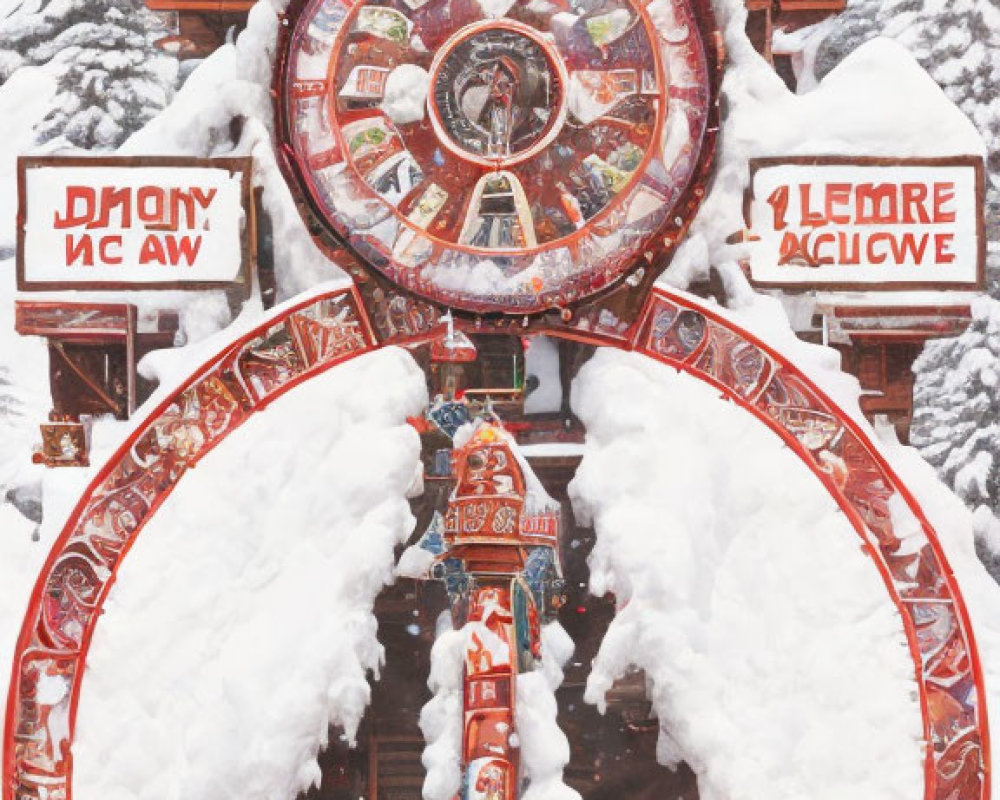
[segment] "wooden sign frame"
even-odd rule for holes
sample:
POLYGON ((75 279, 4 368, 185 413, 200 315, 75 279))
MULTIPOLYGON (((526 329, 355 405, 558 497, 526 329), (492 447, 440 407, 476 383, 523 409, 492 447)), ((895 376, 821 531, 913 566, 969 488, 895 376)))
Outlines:
POLYGON ((19 292, 45 292, 69 290, 110 291, 241 289, 243 296, 248 298, 252 287, 252 269, 256 263, 256 217, 252 181, 253 161, 251 156, 227 157, 144 156, 97 156, 93 157, 19 156, 17 163, 17 189, 18 197, 16 253, 16 284, 19 292), (241 172, 240 201, 245 217, 241 237, 240 269, 233 281, 189 281, 182 280, 147 282, 101 280, 97 281, 31 281, 26 278, 24 256, 26 232, 27 208, 26 175, 28 170, 46 167, 97 167, 101 166, 121 168, 169 167, 225 169, 232 173, 241 172))
POLYGON ((751 158, 749 162, 749 178, 743 197, 743 215, 748 235, 753 236, 752 206, 754 198, 754 179, 759 169, 781 166, 927 167, 971 167, 975 170, 977 260, 975 281, 908 281, 866 282, 859 281, 821 282, 814 285, 807 285, 801 282, 756 280, 748 273, 748 278, 752 286, 763 289, 780 289, 792 292, 827 291, 843 291, 948 290, 978 291, 985 287, 985 271, 987 249, 984 208, 985 196, 985 165, 982 157, 971 155, 963 156, 895 158, 863 156, 801 155, 751 158))

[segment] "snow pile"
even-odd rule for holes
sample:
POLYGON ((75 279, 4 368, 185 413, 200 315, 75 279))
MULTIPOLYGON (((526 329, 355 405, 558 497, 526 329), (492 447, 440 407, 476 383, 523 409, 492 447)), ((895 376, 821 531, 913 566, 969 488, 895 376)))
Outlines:
MULTIPOLYGON (((38 423, 46 419, 51 403, 48 390, 48 354, 45 340, 35 337, 20 337, 14 329, 14 311, 13 294, 5 295, 0 292, 0 506, 9 492, 16 492, 29 485, 37 484, 44 470, 31 464, 32 447, 40 438, 38 423)), ((12 263, 0 261, 0 275, 6 263, 13 269, 12 263)))
MULTIPOLYGON (((819 80, 817 76, 817 63, 823 42, 831 32, 838 30, 843 16, 837 15, 815 24, 809 25, 794 31, 786 31, 778 27, 773 30, 772 52, 790 57, 795 79, 795 92, 804 93, 815 88, 819 80)), ((829 64, 827 68, 835 66, 842 60, 844 53, 835 63, 829 64)))
POLYGON ((462 768, 461 759, 463 728, 462 706, 463 702, 463 674, 466 639, 464 630, 453 630, 449 613, 442 613, 438 626, 438 634, 431 652, 431 671, 427 683, 434 695, 421 710, 419 725, 427 743, 421 757, 426 772, 422 795, 425 800, 452 800, 460 789, 462 768))
POLYGON ((74 749, 74 793, 82 798, 171 797, 208 798, 289 797, 320 779, 316 756, 332 722, 352 736, 370 695, 365 672, 377 669, 382 655, 371 606, 382 585, 392 578, 393 547, 407 536, 413 523, 405 496, 419 461, 419 436, 403 421, 426 403, 424 378, 407 353, 392 349, 361 357, 308 381, 254 416, 205 458, 162 505, 123 563, 89 653, 74 749))
POLYGON ((48 554, 50 542, 34 541, 32 534, 36 524, 21 514, 13 505, 0 502, 0 585, 4 588, 0 595, 0 698, 0 718, 5 708, 15 645, 29 598, 39 570, 48 554))
MULTIPOLYGON (((516 734, 520 749, 522 779, 528 783, 522 800, 579 800, 579 794, 563 782, 563 771, 570 758, 569 742, 558 724, 555 692, 563 680, 562 668, 572 655, 574 645, 566 631, 556 622, 542 627, 542 661, 537 670, 517 675, 516 734)), ((457 631, 452 628, 449 614, 445 612, 439 622, 439 632, 431 653, 431 672, 428 683, 434 695, 421 711, 420 726, 427 743, 421 759, 427 772, 422 793, 424 800, 453 800, 460 788, 463 723, 462 710, 464 656, 472 623, 457 631)))
POLYGON ((580 794, 563 782, 563 771, 570 759, 570 747, 566 736, 558 725, 556 691, 564 679, 563 666, 568 662, 574 651, 573 641, 559 623, 555 622, 542 627, 542 662, 534 671, 517 675, 517 690, 516 725, 521 748, 521 760, 522 776, 529 782, 522 800, 580 800, 580 794))
POLYGON ((923 793, 922 728, 911 660, 901 622, 874 565, 861 550, 859 538, 820 483, 774 435, 739 407, 720 401, 712 388, 639 356, 602 351, 581 372, 574 387, 574 407, 588 429, 584 461, 571 487, 576 514, 594 524, 598 540, 590 560, 592 592, 614 592, 620 607, 593 665, 585 699, 600 704, 614 680, 632 665, 646 670, 661 730, 657 757, 667 765, 687 761, 699 776, 699 793, 706 800, 833 798, 911 798, 923 793))
POLYGON ((429 75, 426 70, 416 64, 401 64, 393 69, 387 76, 381 108, 393 122, 400 125, 419 121, 424 119, 430 82, 429 75))

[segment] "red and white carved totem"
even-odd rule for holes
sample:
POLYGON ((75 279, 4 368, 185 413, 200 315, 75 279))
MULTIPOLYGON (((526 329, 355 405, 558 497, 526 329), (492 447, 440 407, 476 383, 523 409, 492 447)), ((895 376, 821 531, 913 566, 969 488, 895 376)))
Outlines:
POLYGON ((468 442, 456 449, 454 457, 455 488, 446 507, 442 542, 433 573, 443 579, 451 597, 453 623, 465 633, 463 689, 463 798, 470 800, 515 800, 519 795, 519 746, 516 734, 516 696, 517 674, 532 669, 541 657, 540 622, 557 611, 562 602, 559 554, 559 509, 550 503, 535 509, 528 502, 524 472, 515 455, 509 434, 493 424, 480 423, 468 442))

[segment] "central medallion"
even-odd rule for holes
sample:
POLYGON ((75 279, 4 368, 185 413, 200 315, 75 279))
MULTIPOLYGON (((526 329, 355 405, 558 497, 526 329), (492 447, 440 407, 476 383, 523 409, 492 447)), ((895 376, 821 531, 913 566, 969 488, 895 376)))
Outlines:
POLYGON ((428 99, 430 118, 443 144, 459 156, 472 162, 499 166, 517 163, 531 157, 554 139, 566 119, 564 97, 566 70, 559 55, 537 30, 512 20, 487 21, 467 26, 455 34, 440 50, 431 67, 432 84, 428 99))

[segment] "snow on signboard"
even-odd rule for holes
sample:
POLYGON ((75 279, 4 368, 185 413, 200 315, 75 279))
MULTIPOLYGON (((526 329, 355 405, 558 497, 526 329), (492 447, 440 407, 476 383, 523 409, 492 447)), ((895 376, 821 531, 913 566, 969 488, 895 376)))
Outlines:
POLYGON ((19 158, 18 288, 22 290, 154 288, 204 288, 229 286, 237 282, 249 287, 251 198, 250 191, 251 165, 249 159, 125 158, 55 158, 19 158))
POLYGON ((983 167, 981 158, 903 159, 792 157, 753 160, 746 207, 750 238, 750 270, 752 282, 761 287, 898 289, 907 288, 976 288, 982 285, 984 262, 983 209, 983 167))

